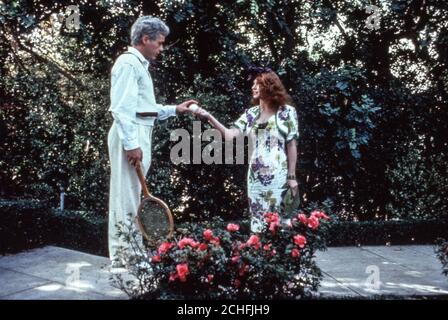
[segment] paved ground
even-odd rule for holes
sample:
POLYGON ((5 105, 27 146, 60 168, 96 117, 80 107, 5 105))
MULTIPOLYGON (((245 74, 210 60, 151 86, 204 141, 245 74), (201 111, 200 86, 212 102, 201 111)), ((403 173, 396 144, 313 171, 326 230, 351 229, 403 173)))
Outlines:
POLYGON ((106 258, 57 247, 47 246, 47 247, 31 250, 14 255, 0 256, 0 299, 33 299, 94 300, 127 299, 126 295, 112 286, 109 280, 111 276, 108 259, 106 258))
POLYGON ((448 278, 441 274, 442 269, 441 264, 435 255, 433 246, 412 245, 410 246, 376 246, 354 247, 343 247, 331 248, 327 251, 318 253, 317 261, 325 276, 320 289, 320 293, 325 296, 341 296, 362 297, 379 295, 416 296, 448 295, 448 278))
MULTIPOLYGON (((369 247, 346 247, 332 248, 317 255, 317 261, 324 274, 320 292, 323 297, 351 297, 356 298, 377 295, 394 295, 403 296, 426 295, 448 295, 448 279, 441 274, 441 265, 433 252, 433 246, 373 246, 369 247)), ((90 300, 127 299, 126 295, 111 285, 108 259, 63 248, 50 246, 8 256, 0 256, 0 299, 85 299, 90 300)))

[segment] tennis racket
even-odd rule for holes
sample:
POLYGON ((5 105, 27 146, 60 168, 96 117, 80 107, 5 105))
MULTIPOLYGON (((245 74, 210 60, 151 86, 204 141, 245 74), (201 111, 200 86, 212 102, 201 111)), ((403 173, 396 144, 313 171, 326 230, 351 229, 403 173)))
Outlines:
POLYGON ((136 170, 143 192, 143 198, 139 206, 137 216, 137 223, 141 232, 150 245, 156 245, 157 241, 173 235, 174 225, 172 213, 165 202, 158 198, 150 194, 146 184, 145 178, 142 171, 141 162, 138 162, 136 166, 136 170))

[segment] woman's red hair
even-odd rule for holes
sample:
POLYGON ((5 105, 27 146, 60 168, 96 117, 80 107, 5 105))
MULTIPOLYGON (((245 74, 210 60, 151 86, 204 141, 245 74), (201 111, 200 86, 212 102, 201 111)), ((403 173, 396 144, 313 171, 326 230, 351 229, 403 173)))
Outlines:
POLYGON ((279 77, 273 71, 269 71, 271 72, 262 73, 258 75, 255 79, 260 87, 260 94, 258 99, 252 99, 252 105, 258 105, 260 99, 266 102, 272 109, 277 110, 281 106, 286 104, 293 105, 293 100, 287 92, 279 77))

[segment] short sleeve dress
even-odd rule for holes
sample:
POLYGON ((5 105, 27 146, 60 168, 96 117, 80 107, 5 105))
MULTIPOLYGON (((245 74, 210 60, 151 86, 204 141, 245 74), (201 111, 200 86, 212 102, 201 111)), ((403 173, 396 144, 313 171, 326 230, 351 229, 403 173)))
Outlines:
POLYGON ((261 112, 260 106, 255 106, 246 110, 234 123, 233 126, 239 129, 245 134, 249 136, 249 167, 247 177, 247 188, 249 207, 249 211, 251 215, 251 232, 262 232, 264 222, 263 215, 267 212, 277 212, 281 213, 281 203, 284 195, 287 190, 287 181, 288 165, 286 144, 293 139, 298 139, 299 135, 298 130, 298 120, 295 108, 288 105, 279 107, 277 112, 273 115, 265 122, 261 124, 257 121, 261 112))

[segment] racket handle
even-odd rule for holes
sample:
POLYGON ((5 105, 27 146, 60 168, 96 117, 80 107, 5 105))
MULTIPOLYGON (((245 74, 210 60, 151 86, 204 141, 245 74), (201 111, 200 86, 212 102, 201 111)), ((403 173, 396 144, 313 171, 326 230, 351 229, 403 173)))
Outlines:
POLYGON ((139 160, 136 164, 136 169, 137 175, 139 179, 140 183, 142 187, 144 198, 148 198, 150 195, 149 196, 149 191, 147 187, 146 181, 142 170, 141 163, 139 160))

